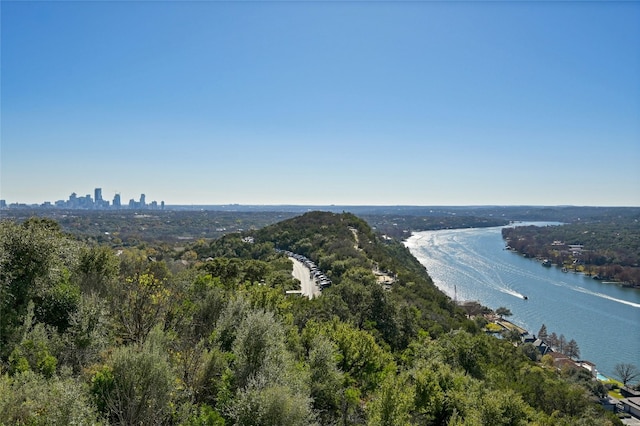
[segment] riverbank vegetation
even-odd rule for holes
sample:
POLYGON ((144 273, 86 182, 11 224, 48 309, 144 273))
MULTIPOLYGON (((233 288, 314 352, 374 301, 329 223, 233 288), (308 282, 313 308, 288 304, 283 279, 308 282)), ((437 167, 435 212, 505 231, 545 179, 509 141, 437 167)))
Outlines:
POLYGON ((528 257, 546 259, 567 271, 581 272, 598 279, 623 283, 640 288, 640 216, 634 217, 617 218, 614 220, 541 227, 535 226, 511 227, 502 229, 502 234, 508 247, 528 257))
POLYGON ((259 229, 229 234, 212 241, 199 241, 160 253, 150 244, 118 248, 70 237, 54 220, 38 218, 0 223, 0 424, 229 425, 361 425, 525 425, 620 424, 617 419, 602 411, 587 383, 534 362, 508 341, 489 336, 446 296, 435 287, 423 267, 399 241, 381 238, 365 221, 351 214, 312 212, 259 229), (289 250, 312 259, 334 284, 313 300, 284 293, 298 284, 291 275, 292 263, 280 250, 289 250), (378 280, 381 273, 393 280, 386 291, 378 280))

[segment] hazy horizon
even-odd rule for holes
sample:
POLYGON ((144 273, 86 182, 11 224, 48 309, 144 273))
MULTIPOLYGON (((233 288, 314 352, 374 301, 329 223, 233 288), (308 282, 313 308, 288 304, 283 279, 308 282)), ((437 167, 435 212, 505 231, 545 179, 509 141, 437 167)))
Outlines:
POLYGON ((640 2, 61 2, 6 2, 1 2, 1 102, 0 197, 10 203, 37 203, 67 199, 70 193, 91 194, 100 186, 107 201, 118 191, 124 203, 145 193, 148 199, 172 205, 240 205, 521 206, 640 206, 640 2))
MULTIPOLYGON (((537 208, 549 207, 558 208, 570 207, 581 208, 640 208, 640 206, 630 205, 588 205, 566 204, 351 204, 347 203, 335 204, 321 204, 309 203, 305 204, 287 203, 189 203, 169 203, 165 202, 165 207, 169 208, 176 207, 269 207, 277 208, 278 207, 296 207, 300 208, 313 207, 348 207, 363 208, 372 207, 391 208, 395 207, 400 208, 483 208, 491 207, 522 208, 530 207, 537 208)), ((54 203, 59 200, 68 200, 68 196, 63 198, 48 199, 32 202, 23 202, 6 200, 8 208, 11 204, 18 204, 30 207, 36 206, 40 207, 44 203, 49 202, 54 203)), ((139 200, 139 194, 138 196, 122 198, 122 205, 121 209, 129 209, 128 200, 132 198, 135 202, 139 200)), ((165 200, 155 199, 147 197, 147 205, 153 201, 157 201, 158 205, 165 200)), ((104 208, 116 210, 111 204, 112 199, 106 198, 103 193, 103 199, 110 202, 109 207, 104 208)), ((93 199, 93 194, 83 194, 77 193, 78 196, 90 195, 93 199)), ((51 208, 57 208, 53 204, 51 208)), ((138 206, 133 209, 139 209, 138 206)))

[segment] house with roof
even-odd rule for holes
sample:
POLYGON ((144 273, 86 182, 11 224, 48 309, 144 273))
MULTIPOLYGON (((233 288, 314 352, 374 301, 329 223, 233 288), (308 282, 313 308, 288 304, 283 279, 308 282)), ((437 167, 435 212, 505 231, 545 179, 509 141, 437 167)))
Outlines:
POLYGON ((523 344, 528 343, 529 343, 533 344, 536 340, 536 339, 535 335, 532 335, 528 333, 526 333, 521 336, 521 340, 523 344))
POLYGON ((628 386, 623 386, 620 390, 621 394, 626 398, 640 397, 640 390, 636 390, 631 387, 627 385, 628 386))
POLYGON ((581 361, 577 361, 577 365, 585 369, 590 372, 593 377, 597 377, 598 372, 596 368, 596 364, 586 360, 579 360, 581 361))
POLYGON ((635 417, 640 419, 640 397, 633 397, 620 400, 618 408, 622 411, 630 414, 635 417))
POLYGON ((583 360, 575 361, 569 357, 559 352, 552 351, 548 353, 552 358, 554 366, 559 369, 567 368, 570 369, 576 369, 583 368, 589 372, 593 378, 597 377, 598 372, 595 364, 587 360, 583 360))
POLYGON ((578 364, 565 355, 559 352, 552 351, 547 354, 552 357, 554 366, 559 369, 578 369, 578 364))
POLYGON ((532 344, 533 344, 533 346, 537 348, 541 355, 542 356, 543 356, 552 352, 553 352, 550 346, 540 339, 536 339, 532 344))

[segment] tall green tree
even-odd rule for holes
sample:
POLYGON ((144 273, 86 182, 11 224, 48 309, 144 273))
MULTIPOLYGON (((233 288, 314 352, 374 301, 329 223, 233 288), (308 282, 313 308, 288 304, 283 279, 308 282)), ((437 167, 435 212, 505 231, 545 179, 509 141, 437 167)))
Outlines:
POLYGON ((231 351, 236 337, 239 325, 250 311, 250 304, 245 298, 238 294, 227 302, 218 320, 212 335, 220 349, 227 352, 231 351))
POLYGON ((80 300, 80 288, 70 280, 70 274, 66 267, 56 279, 48 288, 44 289, 37 295, 32 298, 36 307, 35 313, 37 320, 55 327, 59 332, 63 333, 69 326, 71 317, 77 310, 80 300))
POLYGON ((232 369, 237 390, 233 401, 229 404, 227 412, 237 425, 299 425, 314 424, 315 418, 312 409, 312 401, 309 395, 308 372, 297 364, 286 346, 284 326, 269 311, 251 310, 240 323, 233 346, 233 362, 232 369))
POLYGON ((78 373, 99 361, 100 353, 111 345, 111 328, 108 305, 106 301, 94 293, 90 294, 82 294, 76 311, 70 316, 69 325, 66 331, 61 337, 63 344, 60 357, 62 362, 78 373))
POLYGON ((264 377, 267 382, 275 382, 285 374, 286 363, 292 361, 286 350, 284 330, 282 326, 271 312, 257 311, 252 311, 240 322, 232 350, 235 356, 233 368, 237 385, 240 389, 247 386, 251 380, 259 376, 264 377))
POLYGON ((91 246, 83 247, 80 251, 78 264, 75 271, 75 275, 77 283, 82 291, 87 293, 94 292, 104 296, 108 293, 119 273, 119 261, 117 257, 109 247, 103 246, 93 245, 91 246))
POLYGON ((542 325, 539 331, 538 330, 537 338, 541 339, 541 340, 546 342, 549 336, 548 335, 547 328, 545 324, 542 324, 542 325))
POLYGON ((385 375, 385 371, 393 367, 391 354, 382 349, 376 342, 371 333, 356 328, 348 324, 334 320, 333 322, 321 325, 319 330, 335 343, 340 358, 338 365, 341 371, 348 375, 348 379, 354 380, 358 387, 365 391, 369 391, 377 387, 385 375))
POLYGON ((368 407, 369 417, 368 424, 374 426, 396 426, 409 425, 411 417, 410 413, 414 406, 415 388, 409 384, 406 375, 389 374, 377 389, 371 402, 368 407))
POLYGON ((287 386, 277 385, 267 385, 252 381, 246 388, 239 392, 228 412, 234 424, 240 426, 261 426, 265 425, 284 426, 311 426, 316 425, 315 415, 311 409, 311 399, 306 395, 297 393, 287 386))
POLYGON ((485 367, 490 358, 490 348, 488 344, 489 337, 484 335, 473 335, 467 332, 462 331, 451 333, 448 338, 438 340, 442 356, 447 360, 450 365, 463 369, 467 373, 476 378, 480 378, 484 377, 485 367))
POLYGON ((8 358, 11 373, 19 373, 27 371, 34 371, 46 377, 51 377, 55 374, 58 364, 58 360, 56 356, 58 343, 58 335, 55 330, 51 327, 39 322, 34 322, 33 306, 33 302, 30 302, 23 326, 21 327, 22 337, 19 343, 15 345, 11 353, 8 358))
POLYGON ((512 314, 512 313, 509 308, 504 307, 500 307, 495 310, 496 314, 501 318, 505 317, 506 316, 511 316, 512 314))
POLYGON ((484 425, 507 426, 521 425, 522 426, 529 425, 535 417, 533 409, 525 403, 519 395, 510 389, 506 389, 497 391, 493 390, 485 393, 478 401, 479 403, 477 409, 472 411, 479 414, 480 424, 484 425))
POLYGON ((579 347, 577 343, 574 339, 571 339, 567 344, 565 350, 565 354, 571 358, 572 358, 576 359, 580 357, 580 351, 579 347))
POLYGON ((142 344, 153 327, 160 323, 164 323, 165 315, 168 311, 172 302, 170 290, 165 281, 159 279, 149 272, 126 278, 115 287, 111 300, 112 313, 115 318, 118 335, 126 342, 131 342, 142 344))
POLYGON ((65 327, 68 316, 74 308, 75 297, 68 281, 67 271, 73 268, 77 258, 78 244, 64 236, 56 222, 46 219, 32 218, 20 224, 4 220, 0 222, 0 349, 0 355, 7 355, 8 342, 20 338, 14 334, 23 322, 29 302, 34 301, 34 312, 41 320, 53 322, 57 326, 65 327), (50 305, 58 302, 58 306, 50 305))
POLYGON ((559 335, 557 347, 559 352, 566 354, 566 351, 567 341, 564 335, 562 334, 559 335))
POLYGON ((121 425, 155 425, 162 424, 168 420, 171 410, 172 395, 174 377, 163 346, 163 334, 160 328, 156 328, 145 344, 141 346, 133 345, 125 346, 115 349, 111 358, 106 365, 95 374, 92 380, 92 390, 98 404, 109 418, 112 424, 121 425))
POLYGON ((91 400, 86 385, 76 378, 68 377, 63 378, 56 376, 47 378, 32 371, 28 371, 11 376, 4 374, 0 376, 0 425, 99 425, 103 424, 97 411, 91 400))
POLYGON ((310 395, 313 400, 313 407, 320 417, 323 424, 336 423, 341 403, 342 386, 344 379, 344 374, 338 369, 337 364, 339 356, 336 346, 329 338, 321 334, 319 334, 314 337, 309 351, 308 360, 310 375, 310 395))

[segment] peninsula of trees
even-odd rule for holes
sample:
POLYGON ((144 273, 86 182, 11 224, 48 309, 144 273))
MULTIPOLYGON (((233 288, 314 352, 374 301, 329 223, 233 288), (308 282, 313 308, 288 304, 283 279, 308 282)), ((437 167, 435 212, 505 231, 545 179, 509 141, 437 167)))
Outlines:
POLYGON ((582 272, 597 279, 613 281, 640 288, 640 213, 639 215, 584 223, 573 223, 560 226, 522 226, 503 228, 502 233, 508 247, 528 257, 545 260, 562 268, 566 271, 582 272))

